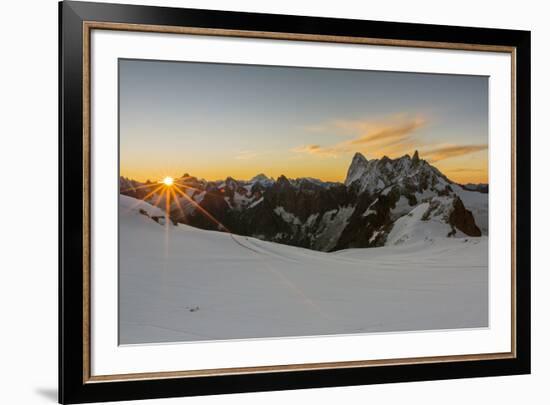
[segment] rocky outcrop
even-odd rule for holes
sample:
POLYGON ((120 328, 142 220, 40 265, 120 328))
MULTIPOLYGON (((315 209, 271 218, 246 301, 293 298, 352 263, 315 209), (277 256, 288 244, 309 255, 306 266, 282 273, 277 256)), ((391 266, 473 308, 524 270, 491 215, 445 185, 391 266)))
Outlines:
POLYGON ((453 209, 449 217, 449 224, 469 236, 478 237, 482 235, 481 231, 476 224, 473 214, 468 210, 464 206, 462 200, 458 197, 456 197, 453 202, 453 209))

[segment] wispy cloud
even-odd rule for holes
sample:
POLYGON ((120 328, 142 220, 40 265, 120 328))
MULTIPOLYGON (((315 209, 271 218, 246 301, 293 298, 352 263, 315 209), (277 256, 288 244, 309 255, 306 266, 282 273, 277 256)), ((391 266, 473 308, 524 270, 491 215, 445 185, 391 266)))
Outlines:
POLYGON ((300 146, 291 149, 292 152, 297 153, 304 153, 317 155, 327 157, 336 157, 340 155, 343 151, 338 148, 332 147, 323 147, 319 145, 315 144, 300 146))
POLYGON ((359 151, 367 153, 375 150, 377 154, 381 153, 391 155, 405 151, 410 152, 411 148, 420 144, 418 140, 414 140, 415 132, 427 124, 427 120, 422 117, 413 117, 402 114, 393 116, 383 120, 338 120, 327 123, 323 126, 311 127, 312 132, 322 131, 326 132, 331 130, 341 135, 348 136, 346 140, 330 145, 310 144, 296 147, 290 150, 296 153, 305 153, 328 157, 336 157, 346 153, 359 151))
POLYGON ((314 144, 312 145, 308 145, 296 147, 292 149, 293 152, 302 153, 315 153, 322 148, 320 147, 322 146, 314 144))
POLYGON ((469 154, 480 151, 489 149, 487 144, 480 144, 478 145, 448 145, 439 147, 429 150, 421 151, 421 155, 426 158, 431 162, 435 162, 451 158, 469 154))
POLYGON ((346 140, 327 145, 318 143, 299 146, 290 150, 296 153, 304 153, 326 157, 337 157, 347 153, 361 152, 368 156, 379 157, 386 155, 391 157, 404 155, 418 149, 421 156, 432 163, 451 158, 469 154, 488 149, 488 144, 471 145, 427 144, 418 135, 418 131, 426 127, 430 122, 423 116, 412 116, 408 114, 396 114, 381 120, 334 120, 321 125, 311 126, 306 129, 313 133, 332 133, 342 136, 347 136, 346 140))
POLYGON ((367 129, 366 133, 350 141, 350 144, 355 145, 371 144, 382 141, 391 142, 396 140, 401 141, 412 136, 413 132, 422 127, 426 124, 426 120, 421 118, 417 118, 412 120, 401 123, 398 123, 390 125, 375 125, 371 128, 367 129))
POLYGON ((485 172, 486 170, 487 169, 477 168, 449 168, 444 170, 447 172, 460 173, 480 172, 485 172))

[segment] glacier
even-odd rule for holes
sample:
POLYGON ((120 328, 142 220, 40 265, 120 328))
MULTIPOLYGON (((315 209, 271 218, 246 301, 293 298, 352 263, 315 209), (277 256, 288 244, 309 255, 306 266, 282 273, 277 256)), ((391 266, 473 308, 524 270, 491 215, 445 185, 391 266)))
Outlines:
POLYGON ((222 232, 199 229, 183 224, 152 220, 163 215, 163 211, 143 201, 120 194, 119 214, 119 344, 140 344, 325 335, 482 328, 488 326, 488 238, 457 235, 451 239, 432 231, 441 225, 436 214, 429 221, 423 220, 426 204, 419 204, 412 213, 399 219, 388 236, 388 246, 323 252, 222 232))

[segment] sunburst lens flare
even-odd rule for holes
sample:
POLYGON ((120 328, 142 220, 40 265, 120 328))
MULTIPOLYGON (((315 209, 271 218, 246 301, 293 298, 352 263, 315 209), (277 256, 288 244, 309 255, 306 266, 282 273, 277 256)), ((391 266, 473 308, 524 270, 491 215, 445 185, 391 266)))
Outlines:
POLYGON ((165 177, 162 181, 162 183, 166 186, 172 186, 174 182, 174 179, 171 177, 165 177))

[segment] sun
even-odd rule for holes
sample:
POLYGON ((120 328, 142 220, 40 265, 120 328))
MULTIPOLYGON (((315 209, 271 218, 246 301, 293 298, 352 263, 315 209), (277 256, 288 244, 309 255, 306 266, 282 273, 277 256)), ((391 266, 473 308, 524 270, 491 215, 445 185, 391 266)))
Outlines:
POLYGON ((172 186, 174 182, 174 179, 171 177, 165 177, 162 181, 162 183, 166 186, 172 186))

